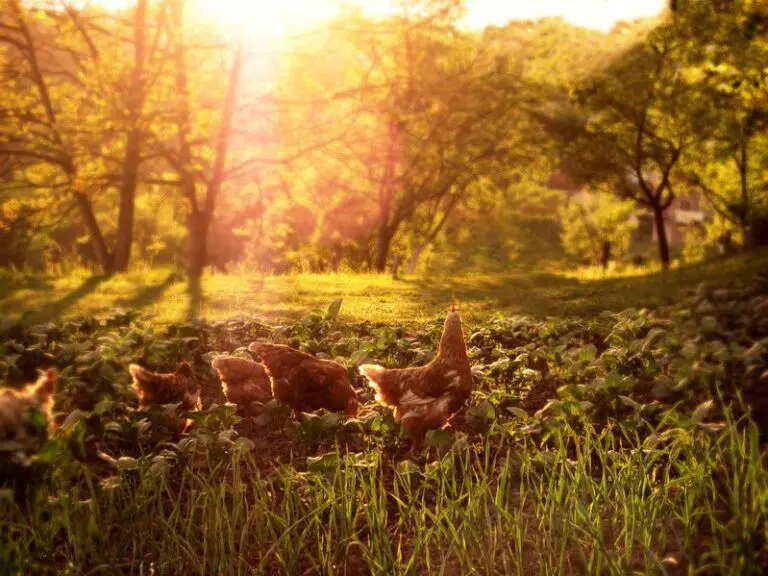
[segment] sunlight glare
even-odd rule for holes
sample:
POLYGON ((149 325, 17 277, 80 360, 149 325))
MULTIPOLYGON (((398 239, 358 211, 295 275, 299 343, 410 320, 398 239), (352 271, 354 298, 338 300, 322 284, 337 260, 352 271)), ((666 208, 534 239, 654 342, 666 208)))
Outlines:
POLYGON ((303 32, 335 17, 340 9, 338 0, 192 0, 203 18, 222 26, 240 29, 251 38, 274 41, 289 35, 303 32))
POLYGON ((468 27, 474 29, 481 29, 488 25, 503 26, 511 19, 533 20, 550 17, 560 17, 577 26, 608 32, 617 21, 625 21, 656 16, 664 10, 668 0, 501 0, 469 0, 465 3, 468 9, 463 23, 468 27))
MULTIPOLYGON (((306 32, 337 16, 344 8, 359 8, 367 17, 382 18, 395 14, 398 10, 398 0, 187 0, 191 12, 214 24, 240 31, 251 39, 273 44, 287 36, 306 32)), ((575 25, 606 32, 618 21, 657 16, 666 8, 667 0, 464 0, 465 13, 461 26, 477 31, 489 25, 504 26, 512 19, 533 20, 549 17, 560 17, 575 25)), ((123 9, 133 5, 136 0, 72 0, 75 6, 95 2, 112 9, 123 9)))

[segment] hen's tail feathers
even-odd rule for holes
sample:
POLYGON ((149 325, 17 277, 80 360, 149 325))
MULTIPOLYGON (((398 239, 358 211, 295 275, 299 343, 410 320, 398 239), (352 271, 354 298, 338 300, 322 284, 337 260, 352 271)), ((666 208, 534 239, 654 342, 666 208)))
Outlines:
POLYGON ((136 364, 130 364, 128 369, 134 381, 135 382, 143 380, 148 371, 142 367, 136 364))
POLYGON ((37 400, 41 405, 46 403, 52 394, 56 392, 57 375, 55 369, 51 368, 42 373, 35 386, 34 395, 37 400))
POLYGON ((368 380, 368 385, 375 391, 377 400, 380 400, 381 392, 381 385, 384 373, 385 373, 386 369, 380 365, 370 364, 359 365, 358 371, 368 380))
POLYGON ((157 379, 152 377, 154 374, 148 370, 136 364, 131 364, 129 367, 129 372, 133 379, 133 386, 139 393, 141 396, 141 391, 147 391, 157 389, 157 379))

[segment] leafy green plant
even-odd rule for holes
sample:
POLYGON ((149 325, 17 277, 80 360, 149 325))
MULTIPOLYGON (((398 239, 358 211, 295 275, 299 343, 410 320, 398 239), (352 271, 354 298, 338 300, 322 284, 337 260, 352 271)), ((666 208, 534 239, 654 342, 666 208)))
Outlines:
MULTIPOLYGON (((418 573, 453 570, 470 573, 661 573, 675 569, 760 574, 765 560, 768 481, 764 425, 756 398, 768 363, 768 327, 757 312, 767 299, 763 283, 723 288, 703 286, 685 301, 663 310, 628 310, 591 319, 496 318, 472 328, 469 351, 477 386, 469 405, 446 429, 430 431, 422 456, 403 460, 407 442, 391 411, 361 393, 364 404, 357 418, 345 419, 334 413, 305 414, 295 423, 288 409, 271 400, 244 418, 215 395, 216 379, 206 362, 222 351, 247 356, 244 346, 254 337, 296 342, 306 349, 337 358, 351 368, 367 357, 396 366, 424 363, 440 338, 439 318, 416 328, 349 323, 332 314, 273 328, 261 322, 201 323, 159 327, 140 318, 86 321, 24 330, 0 358, 10 366, 19 349, 37 345, 41 361, 55 360, 63 385, 54 403, 59 427, 36 454, 16 463, 30 482, 26 508, 14 502, 15 486, 0 492, 0 537, 10 544, 0 552, 0 567, 9 573, 46 570, 85 572, 109 565, 136 572, 295 573, 418 573), (173 404, 138 412, 123 365, 142 358, 157 369, 172 370, 179 358, 191 358, 204 384, 204 410, 183 415, 173 404), (190 418, 192 425, 181 437, 161 427, 167 416, 190 418), (549 391, 538 408, 525 410, 528 394, 549 391)), ((30 425, 43 424, 35 412, 28 414, 30 425)))

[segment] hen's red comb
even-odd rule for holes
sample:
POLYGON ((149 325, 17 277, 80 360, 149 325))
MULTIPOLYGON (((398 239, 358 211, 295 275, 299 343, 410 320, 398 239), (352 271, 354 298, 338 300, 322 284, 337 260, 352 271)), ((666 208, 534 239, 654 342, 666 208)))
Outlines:
POLYGON ((453 302, 451 308, 451 312, 455 312, 456 310, 455 302, 453 302))

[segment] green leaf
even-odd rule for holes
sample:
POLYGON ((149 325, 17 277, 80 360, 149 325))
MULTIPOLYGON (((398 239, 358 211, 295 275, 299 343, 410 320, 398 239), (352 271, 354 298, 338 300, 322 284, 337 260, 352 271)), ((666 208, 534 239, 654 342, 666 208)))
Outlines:
POLYGON ((397 473, 404 475, 421 474, 421 470, 413 461, 409 460, 403 460, 397 464, 396 469, 397 473))
POLYGON ((529 419, 528 413, 524 410, 520 408, 508 406, 506 409, 508 411, 516 417, 525 420, 529 419))
POLYGON ((68 415, 60 427, 65 431, 70 431, 77 423, 88 418, 90 414, 78 409, 75 409, 68 415))
POLYGON ((326 431, 334 429, 338 427, 343 417, 339 414, 334 412, 329 412, 319 417, 319 425, 321 430, 326 431))
POLYGON ((718 327, 718 323, 716 318, 712 316, 705 316, 701 321, 702 330, 708 333, 711 333, 716 331, 718 327))
POLYGON ((674 386, 674 382, 669 377, 661 376, 655 382, 651 391, 652 396, 656 399, 661 400, 668 398, 672 395, 672 389, 674 386))
POLYGON ((623 395, 619 395, 618 397, 621 403, 626 406, 630 407, 638 412, 642 410, 643 405, 629 397, 623 395))
POLYGON ((342 305, 343 299, 340 298, 333 301, 329 306, 326 313, 326 318, 329 320, 336 320, 339 314, 342 305))
POLYGON ((447 431, 438 429, 439 430, 431 430, 426 433, 425 443, 431 447, 437 448, 448 447, 453 443, 454 439, 453 435, 447 431))
POLYGON ((765 348, 761 342, 755 342, 749 349, 744 352, 744 360, 745 364, 750 365, 758 363, 765 351, 765 348))
POLYGON ((117 463, 118 469, 122 471, 127 470, 136 470, 139 466, 139 461, 133 457, 124 456, 117 459, 117 463))
POLYGON ((487 400, 483 400, 480 404, 468 408, 465 414, 465 419, 469 425, 477 427, 487 427, 494 418, 495 416, 495 411, 493 405, 487 400))
POLYGON ((725 422, 707 423, 703 423, 699 422, 698 426, 707 432, 713 434, 720 432, 727 427, 727 423, 725 422))
POLYGON ((702 422, 710 413, 714 406, 714 400, 707 400, 697 406, 692 415, 691 418, 693 422, 698 423, 702 422))
POLYGON ((37 459, 42 462, 49 463, 54 462, 58 455, 58 443, 54 440, 49 440, 43 445, 36 455, 37 459))
POLYGON ((36 407, 34 407, 27 410, 24 415, 25 423, 30 426, 39 433, 47 429, 48 423, 47 414, 36 407))
POLYGON ((239 437, 234 444, 236 448, 240 450, 249 452, 254 450, 256 446, 253 441, 246 437, 239 437))
POLYGON ((581 349, 578 357, 579 361, 583 362, 587 362, 592 360, 596 357, 597 353, 597 348, 592 343, 581 349))
POLYGON ((356 365, 360 365, 366 363, 370 358, 369 353, 366 351, 361 349, 356 351, 351 355, 349 359, 352 364, 356 365))
POLYGON ((328 453, 315 457, 307 457, 307 465, 310 471, 322 473, 334 470, 339 467, 341 460, 338 453, 332 452, 334 453, 328 453))

